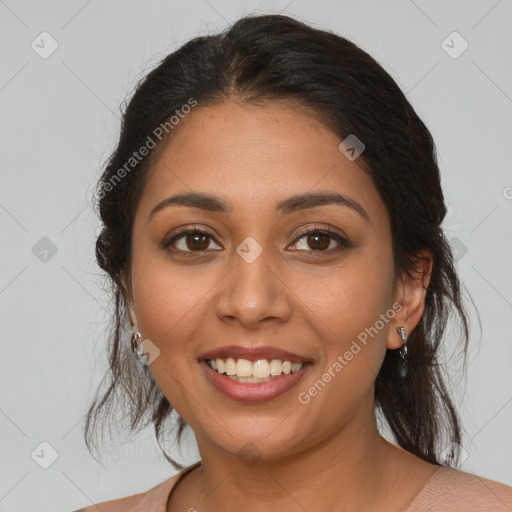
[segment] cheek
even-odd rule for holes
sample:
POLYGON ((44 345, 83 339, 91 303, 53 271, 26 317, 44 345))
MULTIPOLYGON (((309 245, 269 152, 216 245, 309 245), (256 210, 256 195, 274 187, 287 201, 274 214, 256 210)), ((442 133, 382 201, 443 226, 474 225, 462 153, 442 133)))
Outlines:
POLYGON ((324 411, 329 411, 329 424, 334 427, 355 414, 361 403, 367 400, 370 405, 373 399, 372 388, 386 352, 386 341, 390 322, 394 316, 391 300, 391 287, 393 279, 393 271, 390 259, 384 261, 381 257, 372 256, 365 258, 360 255, 345 266, 331 269, 329 279, 305 280, 300 294, 301 302, 307 306, 307 317, 311 323, 310 328, 322 342, 318 371, 300 388, 299 402, 304 405, 308 404, 316 414, 325 419, 324 411), (313 288, 314 280, 317 286, 313 288))
POLYGON ((364 341, 366 335, 370 329, 373 336, 367 335, 368 339, 386 339, 389 321, 394 311, 391 307, 391 296, 393 273, 389 260, 384 261, 380 258, 365 258, 357 256, 345 265, 331 268, 328 274, 312 276, 306 278, 302 277, 300 286, 294 290, 299 298, 298 304, 303 304, 307 315, 315 325, 315 330, 322 333, 321 337, 324 341, 326 350, 330 352, 344 350, 354 340, 364 341))
POLYGON ((132 278, 132 283, 140 330, 145 338, 150 339, 156 343, 162 352, 170 352, 165 355, 177 355, 191 348, 192 344, 175 343, 174 340, 193 340, 193 331, 201 327, 202 308, 208 299, 207 291, 214 287, 215 280, 211 273, 199 270, 197 266, 184 267, 173 267, 165 255, 140 249, 134 252, 132 278))
POLYGON ((171 268, 171 264, 159 255, 147 253, 140 249, 137 255, 134 250, 132 280, 133 291, 138 317, 139 328, 144 338, 152 341, 160 349, 160 354, 149 367, 159 388, 185 421, 190 422, 193 417, 194 400, 190 400, 187 390, 190 386, 185 384, 195 377, 192 373, 195 366, 196 340, 201 339, 201 331, 204 320, 204 306, 209 298, 206 292, 214 286, 215 280, 210 283, 207 274, 201 276, 190 267, 185 269, 171 268))
POLYGON ((353 266, 333 272, 329 279, 316 280, 317 285, 322 282, 322 289, 313 294, 310 286, 303 286, 300 299, 307 308, 307 317, 310 323, 309 327, 321 341, 321 357, 316 373, 298 389, 298 402, 311 412, 311 417, 321 418, 322 429, 337 428, 356 414, 363 402, 368 404, 369 411, 373 406, 372 388, 386 352, 386 340, 390 322, 396 312, 391 308, 389 287, 392 280, 384 265, 367 261, 362 272, 353 266))

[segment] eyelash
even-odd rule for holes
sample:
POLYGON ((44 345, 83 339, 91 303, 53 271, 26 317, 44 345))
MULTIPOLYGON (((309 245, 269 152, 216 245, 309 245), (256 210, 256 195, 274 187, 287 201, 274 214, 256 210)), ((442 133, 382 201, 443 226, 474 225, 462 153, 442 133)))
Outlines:
MULTIPOLYGON (((327 235, 338 243, 340 246, 334 249, 322 250, 310 250, 305 252, 320 253, 330 253, 339 250, 348 248, 351 246, 346 238, 330 230, 317 226, 311 226, 301 230, 296 236, 294 243, 308 234, 318 234, 327 235)), ((199 227, 193 227, 176 230, 171 238, 162 243, 162 248, 167 249, 175 243, 179 239, 187 235, 200 234, 207 236, 217 243, 214 237, 209 231, 199 227)), ((206 252, 208 250, 196 251, 184 251, 177 249, 178 252, 186 253, 190 254, 206 252)))

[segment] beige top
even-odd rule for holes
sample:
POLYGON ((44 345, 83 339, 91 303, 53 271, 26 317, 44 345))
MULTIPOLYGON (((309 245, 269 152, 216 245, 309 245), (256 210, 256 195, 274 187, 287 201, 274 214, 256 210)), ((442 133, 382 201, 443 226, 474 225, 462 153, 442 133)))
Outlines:
MULTIPOLYGON (((445 467, 440 466, 404 512, 487 512, 512 511, 512 487, 468 473, 445 467)), ((167 502, 172 490, 185 475, 201 464, 200 461, 184 469, 177 474, 146 492, 119 499, 104 502, 81 509, 74 512, 166 512, 167 502)))

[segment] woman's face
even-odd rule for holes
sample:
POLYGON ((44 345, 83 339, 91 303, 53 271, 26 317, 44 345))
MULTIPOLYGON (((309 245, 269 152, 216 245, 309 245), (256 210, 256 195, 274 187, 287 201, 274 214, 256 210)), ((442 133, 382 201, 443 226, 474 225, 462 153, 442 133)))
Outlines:
POLYGON ((195 431, 200 449, 239 453, 272 459, 301 451, 350 429, 358 433, 373 421, 373 386, 387 348, 399 348, 397 302, 400 298, 393 263, 388 213, 370 177, 338 149, 341 140, 315 118, 282 105, 252 106, 234 100, 196 108, 182 120, 148 176, 133 226, 130 313, 136 327, 161 352, 149 366, 160 388, 177 412, 195 431), (223 362, 228 373, 266 375, 272 370, 271 382, 243 383, 218 372, 223 362), (196 201, 196 206, 165 201, 174 195, 206 194, 210 199, 196 201), (336 202, 308 200, 310 194, 337 194, 347 199, 336 202), (198 228, 209 233, 182 234, 170 242, 177 230, 198 228), (217 371, 205 359, 216 359, 217 371), (312 233, 300 234, 307 227, 312 233))

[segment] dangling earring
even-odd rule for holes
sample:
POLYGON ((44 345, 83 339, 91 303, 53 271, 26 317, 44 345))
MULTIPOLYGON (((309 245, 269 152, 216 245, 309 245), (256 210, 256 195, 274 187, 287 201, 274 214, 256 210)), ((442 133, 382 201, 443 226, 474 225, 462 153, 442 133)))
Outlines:
POLYGON ((399 353, 402 360, 402 364, 400 369, 400 373, 401 377, 406 377, 408 368, 407 366, 408 360, 407 339, 404 327, 397 327, 397 331, 402 341, 402 345, 399 350, 399 353))
POLYGON ((402 359, 406 362, 407 360, 407 340, 405 331, 404 327, 399 327, 398 326, 397 331, 403 343, 399 350, 399 353, 402 359))
POLYGON ((148 364, 147 358, 144 352, 143 342, 139 344, 142 340, 142 336, 139 331, 135 331, 133 334, 131 339, 132 343, 132 347, 134 355, 138 361, 145 365, 149 365, 148 364))

